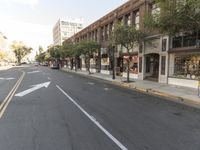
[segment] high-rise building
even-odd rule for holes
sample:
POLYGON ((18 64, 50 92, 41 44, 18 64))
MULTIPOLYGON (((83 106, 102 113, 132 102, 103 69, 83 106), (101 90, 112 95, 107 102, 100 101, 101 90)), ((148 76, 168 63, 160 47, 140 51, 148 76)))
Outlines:
POLYGON ((62 45, 63 40, 64 41, 75 34, 76 33, 80 31, 82 28, 83 30, 83 20, 82 18, 80 19, 73 19, 69 20, 59 19, 55 25, 53 29, 53 39, 54 45, 62 45))

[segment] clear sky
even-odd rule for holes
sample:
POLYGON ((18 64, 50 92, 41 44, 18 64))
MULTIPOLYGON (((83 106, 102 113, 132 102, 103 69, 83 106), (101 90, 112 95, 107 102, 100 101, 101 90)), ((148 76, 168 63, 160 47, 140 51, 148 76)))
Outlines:
POLYGON ((0 29, 7 37, 9 41, 17 40, 21 40, 28 46, 32 47, 36 50, 41 44, 45 48, 53 42, 52 37, 52 29, 54 25, 59 18, 80 18, 80 17, 84 18, 85 27, 90 24, 127 1, 128 0, 0 0, 0 29))

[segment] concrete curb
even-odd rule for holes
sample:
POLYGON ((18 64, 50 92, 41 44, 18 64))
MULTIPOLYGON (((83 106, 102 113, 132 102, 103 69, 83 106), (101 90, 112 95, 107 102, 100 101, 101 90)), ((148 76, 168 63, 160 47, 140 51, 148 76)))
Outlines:
POLYGON ((0 71, 2 71, 7 70, 13 68, 13 66, 7 66, 5 67, 0 67, 0 71))
POLYGON ((200 99, 199 102, 193 99, 186 98, 179 96, 178 96, 164 92, 159 91, 150 89, 147 89, 133 85, 131 85, 127 83, 120 82, 113 80, 113 81, 102 78, 101 77, 97 77, 90 75, 80 73, 66 70, 62 69, 64 71, 72 73, 75 73, 89 78, 98 79, 102 80, 107 81, 115 85, 129 89, 133 90, 137 90, 137 91, 145 93, 154 95, 163 97, 167 98, 171 98, 175 100, 172 101, 178 102, 177 101, 182 103, 188 105, 200 108, 200 99))

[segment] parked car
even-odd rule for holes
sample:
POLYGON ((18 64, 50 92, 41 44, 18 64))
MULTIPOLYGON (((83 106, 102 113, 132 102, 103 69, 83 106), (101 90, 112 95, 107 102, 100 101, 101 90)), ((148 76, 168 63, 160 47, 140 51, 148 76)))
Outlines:
POLYGON ((35 66, 39 66, 39 62, 35 62, 35 66))
POLYGON ((59 63, 55 62, 53 63, 52 63, 50 67, 52 68, 50 69, 59 69, 60 68, 59 63))

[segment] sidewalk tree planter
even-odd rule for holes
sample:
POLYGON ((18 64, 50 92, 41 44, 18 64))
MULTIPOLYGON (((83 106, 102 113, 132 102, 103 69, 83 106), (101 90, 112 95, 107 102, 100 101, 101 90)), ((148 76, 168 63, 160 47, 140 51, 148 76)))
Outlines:
MULTIPOLYGON (((139 30, 137 30, 135 26, 130 26, 119 24, 117 24, 114 28, 114 30, 113 30, 109 40, 110 45, 113 46, 118 47, 116 46, 120 45, 127 50, 126 51, 126 52, 129 58, 131 58, 131 52, 137 43, 139 45, 141 42, 143 37, 143 33, 139 30)), ((130 80, 129 78, 130 64, 130 59, 126 59, 127 63, 127 82, 131 81, 130 80)))

